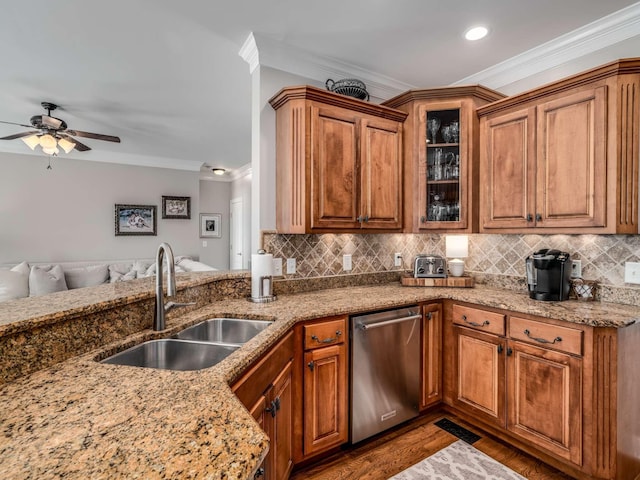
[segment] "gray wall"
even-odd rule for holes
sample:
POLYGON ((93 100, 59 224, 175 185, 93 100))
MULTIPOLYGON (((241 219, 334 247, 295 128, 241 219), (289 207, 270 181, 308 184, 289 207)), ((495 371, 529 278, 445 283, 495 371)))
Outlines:
POLYGON ((46 170, 48 157, 0 153, 0 263, 11 263, 25 260, 33 262, 97 260, 153 257, 160 242, 169 242, 177 255, 198 255, 199 172, 131 166, 69 159, 61 157, 52 159, 53 170, 46 170), (115 236, 114 231, 114 204, 157 205, 157 236, 115 236), (162 195, 191 196, 191 220, 161 219, 162 195))
POLYGON ((230 202, 231 183, 205 180, 200 180, 200 212, 221 214, 221 238, 200 238, 199 243, 200 261, 220 270, 225 270, 229 269, 229 224, 230 202))

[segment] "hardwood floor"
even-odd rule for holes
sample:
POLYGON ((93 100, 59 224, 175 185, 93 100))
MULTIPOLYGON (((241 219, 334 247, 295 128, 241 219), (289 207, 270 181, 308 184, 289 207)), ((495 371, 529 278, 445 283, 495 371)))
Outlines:
POLYGON ((290 478, 292 480, 347 480, 355 479, 368 480, 385 480, 458 440, 458 438, 434 425, 434 422, 445 417, 483 437, 472 445, 530 480, 562 480, 571 478, 538 460, 486 435, 452 415, 437 412, 423 416, 407 425, 383 434, 354 448, 346 449, 320 462, 294 472, 290 478))

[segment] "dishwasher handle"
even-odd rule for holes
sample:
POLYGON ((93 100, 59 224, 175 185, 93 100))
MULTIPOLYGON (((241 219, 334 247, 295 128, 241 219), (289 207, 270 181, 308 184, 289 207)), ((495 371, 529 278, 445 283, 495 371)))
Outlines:
POLYGON ((362 323, 358 324, 358 328, 363 330, 367 330, 381 327, 408 321, 422 319, 422 314, 418 314, 404 317, 401 317, 389 320, 368 324, 364 324, 362 323))

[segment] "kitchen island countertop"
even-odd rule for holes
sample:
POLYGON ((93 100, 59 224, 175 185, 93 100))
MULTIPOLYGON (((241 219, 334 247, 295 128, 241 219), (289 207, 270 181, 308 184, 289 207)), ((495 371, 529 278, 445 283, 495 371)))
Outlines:
POLYGON ((240 299, 219 301, 170 320, 164 332, 144 331, 117 342, 0 386, 0 475, 4 478, 35 479, 56 478, 174 478, 249 479, 260 464, 268 449, 268 439, 229 388, 230 384, 298 321, 388 308, 437 299, 450 299, 599 327, 623 328, 640 320, 638 307, 594 302, 539 302, 530 300, 526 294, 478 285, 474 288, 403 287, 398 282, 384 285, 351 287, 280 296, 274 303, 256 304, 240 299), (216 366, 199 371, 181 372, 101 364, 96 361, 124 348, 152 338, 166 337, 203 319, 222 316, 273 319, 273 324, 216 366))

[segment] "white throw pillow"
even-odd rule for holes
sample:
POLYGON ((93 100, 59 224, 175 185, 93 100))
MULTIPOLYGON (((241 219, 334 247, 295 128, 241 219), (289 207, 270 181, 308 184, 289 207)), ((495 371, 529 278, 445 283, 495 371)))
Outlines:
POLYGON ((0 301, 29 297, 29 275, 30 269, 27 262, 23 262, 7 270, 0 270, 0 301))
POLYGON ((46 265, 42 266, 32 266, 29 276, 29 286, 30 296, 38 296, 60 291, 64 291, 68 289, 66 284, 64 272, 60 265, 46 265))
POLYGON ((70 289, 94 286, 104 283, 108 280, 109 276, 108 265, 89 265, 89 266, 73 268, 65 270, 65 278, 68 288, 70 289))
POLYGON ((211 271, 217 270, 199 261, 195 261, 186 257, 182 257, 176 264, 183 269, 188 272, 211 271))
POLYGON ((137 278, 137 271, 133 268, 133 264, 129 263, 123 264, 117 264, 109 265, 109 279, 110 283, 115 283, 115 282, 131 280, 137 278))

